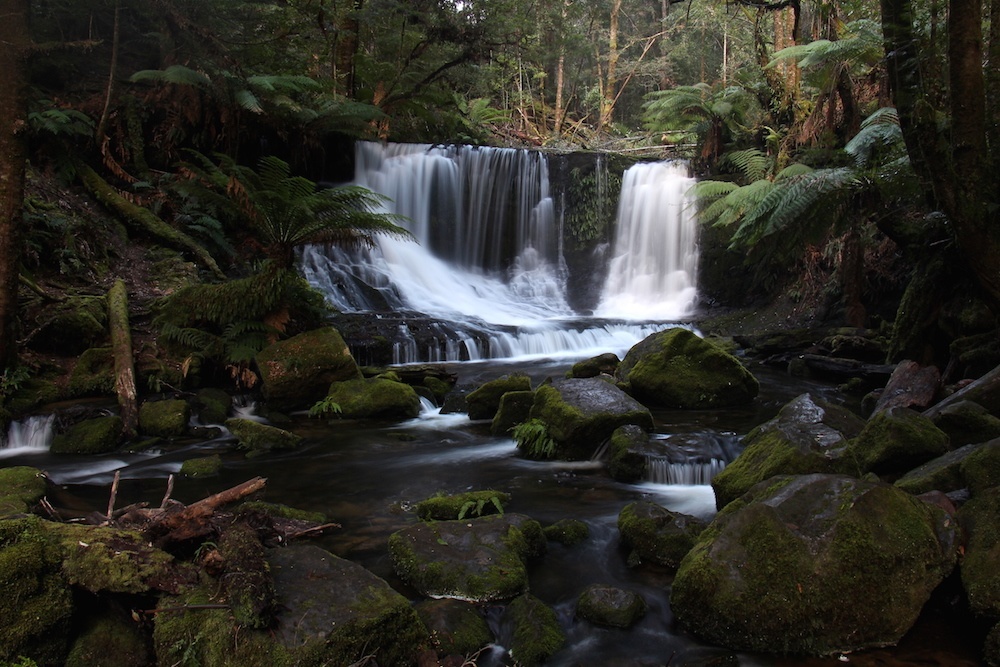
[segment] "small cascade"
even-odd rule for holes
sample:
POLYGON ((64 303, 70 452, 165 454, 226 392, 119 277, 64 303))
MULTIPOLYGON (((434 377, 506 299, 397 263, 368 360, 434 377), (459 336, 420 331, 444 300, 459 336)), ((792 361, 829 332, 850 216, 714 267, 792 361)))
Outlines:
POLYGON ((658 484, 681 485, 705 485, 710 484, 715 475, 722 471, 727 464, 723 461, 715 458, 704 461, 672 462, 669 458, 655 455, 647 455, 646 481, 658 484))
POLYGON ((0 455, 16 453, 44 452, 48 451, 54 434, 53 427, 55 418, 55 414, 29 416, 22 420, 11 422, 6 437, 0 437, 0 455))
POLYGON ((695 182, 688 174, 686 164, 674 162, 639 163, 625 171, 617 214, 617 228, 607 280, 597 312, 598 316, 645 320, 676 320, 690 315, 696 298, 697 232, 693 202, 687 193, 695 182))

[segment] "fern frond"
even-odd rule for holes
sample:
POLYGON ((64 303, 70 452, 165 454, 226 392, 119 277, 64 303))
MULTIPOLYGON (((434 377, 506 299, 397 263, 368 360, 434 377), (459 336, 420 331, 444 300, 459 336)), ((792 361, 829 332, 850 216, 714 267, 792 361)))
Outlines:
POLYGON ((135 72, 128 80, 135 83, 141 82, 166 83, 206 88, 210 87, 212 83, 210 78, 202 72, 180 65, 173 65, 164 70, 143 70, 135 72))
POLYGON ((756 148, 726 153, 721 162, 731 165, 736 169, 750 182, 765 179, 770 172, 773 161, 768 155, 756 148))

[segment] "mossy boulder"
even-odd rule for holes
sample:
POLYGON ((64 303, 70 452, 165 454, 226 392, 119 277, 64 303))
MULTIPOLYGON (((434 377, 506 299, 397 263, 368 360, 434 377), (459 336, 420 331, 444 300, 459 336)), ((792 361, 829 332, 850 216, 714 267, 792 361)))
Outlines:
POLYGON ((180 399, 167 399, 156 401, 144 401, 139 410, 139 428, 141 433, 145 435, 167 438, 179 437, 186 433, 191 417, 191 406, 187 401, 180 399))
POLYGON ((1000 559, 1000 487, 993 487, 980 493, 962 507, 958 515, 959 522, 967 537, 964 556, 960 564, 961 577, 971 611, 976 615, 1000 622, 1000 570, 996 567, 1000 559))
POLYGON ((223 466, 222 460, 220 454, 213 454, 213 455, 184 460, 180 469, 180 474, 187 477, 208 477, 218 475, 223 466))
POLYGON ((864 422, 848 410, 818 399, 807 393, 799 396, 783 406, 775 418, 751 430, 743 440, 744 449, 738 456, 713 478, 711 483, 716 494, 716 505, 720 509, 749 490, 753 486, 775 475, 822 473, 836 472, 840 467, 849 439, 856 436, 864 426, 864 422))
POLYGON ((67 385, 67 397, 76 398, 109 395, 114 393, 114 362, 111 347, 100 347, 87 349, 79 356, 70 373, 67 385))
POLYGON ((367 379, 358 379, 334 382, 328 387, 327 400, 337 403, 341 408, 340 416, 344 418, 361 419, 371 418, 388 419, 409 419, 419 415, 421 408, 420 398, 412 386, 390 379, 380 377, 367 379))
POLYGON ((511 391, 502 395, 497 409, 491 423, 491 434, 501 436, 508 434, 516 425, 524 422, 530 417, 530 413, 534 400, 534 391, 511 391))
POLYGON ((626 628, 630 627, 640 620, 646 613, 646 603, 642 596, 635 592, 600 584, 594 584, 587 587, 577 600, 576 615, 596 625, 619 628, 626 628))
POLYGON ((431 597, 449 597, 479 602, 484 602, 510 599, 526 591, 528 586, 526 564, 530 558, 544 552, 546 545, 541 526, 535 521, 520 514, 505 514, 458 521, 443 521, 416 524, 393 533, 389 538, 389 552, 396 574, 423 595, 431 597))
POLYGON ((982 444, 974 449, 961 463, 961 475, 973 497, 993 487, 1000 486, 1000 438, 982 444))
POLYGON ((415 605, 415 610, 434 640, 438 654, 442 656, 456 655, 467 656, 475 653, 495 640, 481 611, 474 605, 465 601, 450 599, 422 600, 415 605))
POLYGON ((617 355, 613 353, 604 353, 575 363, 567 373, 567 377, 584 378, 595 377, 601 375, 614 375, 621 361, 617 355))
POLYGON ((324 327, 272 344, 257 354, 256 359, 263 382, 263 394, 270 408, 280 410, 308 407, 323 397, 333 382, 360 379, 362 375, 349 349, 337 330, 331 327, 324 327))
POLYGON ((222 560, 222 572, 219 577, 222 591, 229 605, 236 623, 243 627, 263 629, 271 626, 276 612, 276 595, 264 547, 255 528, 250 525, 244 513, 243 520, 235 521, 223 531, 218 541, 218 552, 222 560))
POLYGON ((560 519, 554 523, 544 527, 543 532, 549 542, 556 542, 565 546, 570 547, 574 546, 586 540, 589 536, 589 528, 586 523, 577 519, 560 519))
POLYGON ((609 382, 596 378, 570 378, 557 380, 536 390, 530 416, 545 424, 548 435, 555 443, 555 457, 570 460, 588 460, 619 426, 634 424, 651 431, 653 424, 652 416, 647 408, 609 382))
POLYGON ((233 404, 233 399, 226 391, 216 388, 205 388, 198 391, 196 395, 196 403, 198 416, 201 423, 206 425, 215 424, 223 424, 228 417, 233 404))
POLYGON ((295 546, 268 551, 268 558, 274 582, 280 614, 276 633, 280 641, 300 659, 295 664, 351 665, 368 658, 380 665, 415 665, 417 656, 430 645, 428 632, 407 599, 392 589, 385 581, 358 565, 311 545, 295 546))
POLYGON ((30 346, 37 351, 47 352, 70 356, 77 355, 107 337, 107 324, 106 303, 104 297, 82 296, 71 296, 57 304, 46 313, 42 324, 30 340, 30 346))
POLYGON ((510 494, 491 490, 481 490, 452 495, 439 495, 418 502, 415 507, 416 514, 421 520, 426 521, 457 520, 495 514, 503 514, 504 507, 510 500, 510 494))
POLYGON ((45 478, 40 470, 27 466, 15 466, 7 468, 0 469, 0 518, 6 518, 15 515, 30 512, 45 495, 47 486, 45 478))
POLYGON ((50 451, 56 454, 99 454, 113 451, 117 448, 122 435, 123 423, 119 416, 115 415, 84 420, 72 426, 65 432, 54 436, 50 451))
POLYGON ((513 373, 484 383, 466 396, 467 411, 470 419, 474 420, 487 419, 493 419, 499 407, 502 395, 516 390, 520 392, 532 390, 530 378, 526 375, 521 373, 513 373))
POLYGON ((936 490, 947 493, 965 488, 966 482, 963 473, 964 461, 983 444, 970 444, 951 451, 911 470, 895 481, 894 486, 912 494, 917 495, 936 490))
POLYGON ((508 644, 510 655, 517 665, 524 667, 537 667, 554 655, 565 644, 565 637, 554 611, 540 599, 530 594, 523 594, 512 600, 503 613, 502 622, 512 627, 512 633, 508 644))
POLYGON ((811 475, 775 477, 751 489, 745 496, 723 508, 682 562, 672 586, 671 607, 681 625, 704 641, 734 649, 769 653, 822 656, 894 644, 911 628, 931 593, 954 568, 957 548, 955 523, 945 512, 887 484, 837 475, 811 475))
POLYGON ((948 436, 935 425, 932 420, 909 408, 893 407, 873 415, 856 438, 849 443, 846 454, 857 466, 856 474, 862 475, 871 472, 882 475, 903 473, 946 453, 950 449, 948 436))
POLYGON ((73 643, 65 663, 65 667, 92 667, 97 664, 106 667, 146 667, 151 664, 151 657, 146 638, 138 623, 122 616, 106 613, 90 620, 88 624, 73 643))
POLYGON ((649 441, 649 435, 645 430, 635 424, 628 424, 617 428, 612 434, 609 443, 607 470, 613 479, 627 483, 633 483, 644 479, 647 467, 647 456, 644 451, 649 441))
POLYGON ((61 574, 62 552, 58 544, 44 528, 45 522, 37 517, 0 520, 0 590, 4 591, 0 599, 0 661, 14 661, 21 656, 29 657, 42 666, 62 664, 68 647, 66 643, 73 607, 73 596, 70 588, 61 574))
POLYGON ((1000 437, 1000 418, 993 415, 984 407, 971 401, 958 401, 943 408, 934 416, 933 420, 936 426, 948 435, 952 447, 959 447, 969 444, 981 443, 1000 437))
POLYGON ((697 409, 723 407, 745 404, 753 400, 759 392, 759 384, 755 377, 732 355, 684 328, 672 328, 651 335, 631 348, 618 367, 616 376, 630 394, 646 405, 697 409))
POLYGON ((271 451, 278 450, 294 449, 302 443, 302 437, 283 429, 261 423, 253 420, 240 418, 232 418, 225 421, 225 426, 236 439, 241 448, 248 450, 247 456, 251 457, 261 455, 271 451))
POLYGON ((618 528, 623 546, 631 551, 629 558, 630 564, 637 564, 643 561, 649 561, 675 570, 684 557, 693 547, 698 537, 705 529, 706 523, 698 518, 672 511, 649 501, 636 501, 623 508, 618 517, 618 528))

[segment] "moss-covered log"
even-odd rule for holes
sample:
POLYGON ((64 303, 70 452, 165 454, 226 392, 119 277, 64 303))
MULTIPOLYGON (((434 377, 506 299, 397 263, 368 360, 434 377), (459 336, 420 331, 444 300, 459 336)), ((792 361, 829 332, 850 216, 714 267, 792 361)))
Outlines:
POLYGON ((115 386, 123 427, 123 435, 127 438, 132 438, 137 434, 138 414, 137 393, 135 377, 131 331, 129 323, 127 293, 122 280, 117 280, 109 291, 107 297, 108 321, 111 337, 115 371, 115 386))
POLYGON ((91 168, 83 164, 77 164, 77 170, 81 181, 88 191, 103 204, 118 214, 126 222, 136 227, 154 238, 171 246, 191 253, 218 278, 224 279, 225 275, 205 248, 198 244, 194 239, 172 227, 148 210, 130 202, 118 194, 113 187, 91 168))

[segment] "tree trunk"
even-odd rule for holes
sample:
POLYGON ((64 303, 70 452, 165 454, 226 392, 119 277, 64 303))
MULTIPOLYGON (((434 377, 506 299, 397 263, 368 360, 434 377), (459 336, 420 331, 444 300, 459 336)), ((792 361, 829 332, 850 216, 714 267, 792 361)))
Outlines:
POLYGON ((622 6, 622 0, 613 0, 610 15, 607 67, 604 73, 604 82, 602 86, 602 98, 600 104, 598 131, 602 132, 612 124, 616 96, 617 80, 617 67, 620 56, 618 41, 619 20, 622 6))
POLYGON ((0 88, 0 373, 15 364, 17 356, 16 325, 21 245, 22 214, 27 147, 25 134, 27 128, 24 95, 24 68, 29 40, 27 20, 29 9, 29 0, 0 0, 0 67, 4 80, 0 88))
POLYGON ((123 437, 132 438, 137 434, 138 417, 137 394, 135 379, 134 363, 131 331, 129 322, 127 293, 122 280, 117 280, 109 291, 107 297, 108 320, 111 337, 114 363, 115 387, 120 410, 120 416, 123 422, 123 437))
POLYGON ((358 16, 363 6, 363 0, 354 0, 351 9, 338 21, 334 46, 334 54, 332 66, 335 85, 335 92, 353 99, 355 91, 355 68, 354 61, 358 49, 360 24, 358 16))

